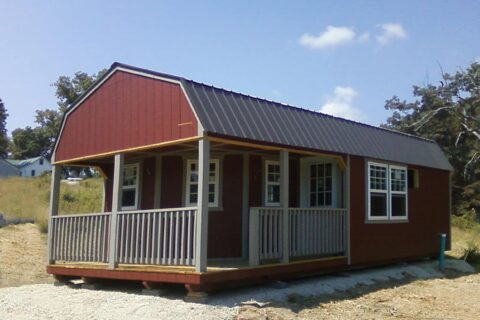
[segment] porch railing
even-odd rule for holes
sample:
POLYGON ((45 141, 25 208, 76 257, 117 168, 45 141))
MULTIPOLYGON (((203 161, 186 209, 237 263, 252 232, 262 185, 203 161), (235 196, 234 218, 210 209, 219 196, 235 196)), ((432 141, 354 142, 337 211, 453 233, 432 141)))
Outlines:
POLYGON ((330 208, 289 208, 290 236, 290 248, 289 252, 291 257, 332 255, 345 252, 346 218, 346 209, 330 208))
POLYGON ((69 215, 55 216, 51 218, 50 231, 52 235, 51 251, 53 260, 72 261, 99 262, 107 262, 108 258, 108 236, 110 228, 110 214, 90 214, 88 215, 69 215))
MULTIPOLYGON (((346 221, 347 209, 339 208, 288 208, 289 222, 289 228, 288 233, 290 246, 289 249, 289 257, 297 258, 301 257, 334 255, 345 254, 346 250, 346 221)), ((282 258, 283 230, 283 225, 282 220, 283 208, 259 207, 250 209, 250 236, 249 240, 250 252, 250 264, 255 265, 265 260, 278 259, 282 258)))
MULTIPOLYGON (((195 216, 197 210, 194 206, 190 208, 156 209, 140 211, 126 211, 117 213, 117 229, 115 262, 125 264, 183 265, 195 265, 195 216)), ((52 217, 50 226, 52 234, 51 251, 51 259, 55 261, 80 262, 108 262, 109 252, 109 238, 112 213, 104 213, 101 214, 65 215, 52 217)))
POLYGON ((117 227, 118 232, 117 259, 118 263, 131 264, 150 264, 173 265, 194 265, 195 213, 197 208, 180 208, 178 209, 170 209, 139 211, 123 212, 118 213, 117 227))

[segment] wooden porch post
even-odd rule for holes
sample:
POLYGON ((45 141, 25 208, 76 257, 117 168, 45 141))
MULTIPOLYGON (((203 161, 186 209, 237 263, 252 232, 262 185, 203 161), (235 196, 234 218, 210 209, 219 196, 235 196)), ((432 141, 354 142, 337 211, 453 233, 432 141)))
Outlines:
POLYGON ((210 147, 208 138, 205 136, 199 140, 198 145, 198 186, 197 205, 196 228, 195 266, 196 272, 205 272, 207 268, 207 257, 208 235, 208 205, 209 201, 208 197, 209 191, 209 177, 210 147))
POLYGON ((124 162, 124 154, 116 154, 114 157, 114 169, 113 182, 112 205, 112 212, 110 218, 109 246, 109 269, 114 269, 117 265, 116 256, 117 246, 117 213, 121 211, 122 201, 123 172, 124 162))
POLYGON ((282 208, 282 223, 283 227, 282 234, 282 250, 283 248, 282 261, 284 263, 289 263, 290 236, 289 215, 288 209, 289 207, 289 152, 286 150, 281 150, 280 153, 280 205, 282 208))
POLYGON ((54 264, 55 261, 53 255, 53 232, 54 234, 53 225, 53 221, 52 217, 56 216, 58 215, 59 201, 60 182, 61 174, 61 166, 54 165, 52 166, 51 183, 50 203, 49 214, 48 239, 48 256, 49 264, 54 264))

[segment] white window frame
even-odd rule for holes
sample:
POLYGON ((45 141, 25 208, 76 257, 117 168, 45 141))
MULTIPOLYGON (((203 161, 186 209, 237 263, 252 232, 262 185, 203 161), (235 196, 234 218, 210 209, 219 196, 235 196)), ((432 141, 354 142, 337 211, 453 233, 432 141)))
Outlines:
MULTIPOLYGON (((128 168, 132 167, 136 167, 136 184, 132 186, 124 186, 122 182, 122 203, 123 201, 123 191, 126 190, 135 190, 135 202, 133 206, 123 206, 121 207, 122 211, 136 210, 138 209, 139 199, 139 189, 140 171, 140 167, 139 163, 133 163, 129 164, 125 164, 123 168, 123 172, 124 171, 128 168)), ((124 172, 121 173, 124 174, 124 172)))
POLYGON ((390 190, 389 199, 389 205, 390 211, 389 209, 390 219, 393 220, 404 220, 408 219, 408 170, 406 166, 390 165, 389 166, 388 175, 389 185, 389 192, 390 190), (391 175, 392 169, 401 170, 405 171, 405 190, 403 191, 395 191, 391 189, 391 175), (391 202, 392 204, 392 195, 395 194, 405 195, 405 216, 393 216, 392 213, 391 206, 392 208, 391 202))
POLYGON ((278 182, 269 182, 268 179, 268 166, 271 165, 276 165, 280 166, 280 161, 272 160, 265 160, 264 169, 264 202, 265 206, 280 206, 280 202, 272 202, 268 201, 268 186, 271 185, 278 185, 280 189, 280 178, 278 182))
POLYGON ((367 205, 367 216, 369 221, 404 221, 408 220, 408 169, 406 166, 392 165, 384 163, 373 162, 369 161, 367 167, 367 205), (371 216, 371 193, 381 193, 386 194, 387 214, 386 216, 371 216), (371 189, 371 176, 370 172, 371 166, 382 167, 386 169, 386 184, 387 188, 386 190, 380 189, 371 189), (391 191, 391 173, 392 169, 403 170, 405 171, 405 191, 391 191), (400 194, 405 195, 405 216, 392 216, 392 194, 400 194))
MULTIPOLYGON (((329 208, 336 207, 336 196, 337 198, 336 190, 337 186, 336 181, 337 170, 336 172, 335 164, 331 161, 315 161, 307 164, 307 195, 308 207, 315 208, 329 208), (331 197, 331 205, 326 205, 312 206, 311 204, 310 197, 312 192, 311 187, 311 167, 315 165, 315 166, 322 165, 331 165, 331 191, 330 189, 331 197)), ((323 191, 324 195, 326 194, 326 191, 323 191)))
MULTIPOLYGON (((191 170, 191 165, 196 164, 198 171, 198 160, 192 159, 188 159, 186 162, 186 172, 185 195, 185 203, 187 207, 196 206, 198 202, 198 193, 197 194, 197 202, 195 203, 190 202, 190 187, 192 184, 196 184, 198 185, 198 181, 195 183, 190 182, 191 170)), ((214 202, 209 202, 208 206, 211 208, 215 208, 219 207, 219 194, 220 186, 219 188, 220 163, 219 159, 211 159, 209 164, 215 164, 214 181, 214 202)), ((210 179, 208 183, 210 186, 210 179)), ((209 176, 205 178, 209 178, 209 176)), ((198 192, 198 186, 197 191, 198 192)))

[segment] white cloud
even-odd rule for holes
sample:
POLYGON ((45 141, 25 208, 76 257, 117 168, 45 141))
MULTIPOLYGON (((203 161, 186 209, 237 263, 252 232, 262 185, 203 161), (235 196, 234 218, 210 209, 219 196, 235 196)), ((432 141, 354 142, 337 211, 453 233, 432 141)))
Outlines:
POLYGON ((353 107, 352 103, 354 99, 359 95, 353 88, 349 87, 338 86, 334 88, 333 96, 327 97, 324 104, 320 108, 320 112, 353 120, 361 120, 363 117, 359 109, 353 107))
POLYGON ((406 32, 403 28, 401 24, 393 23, 387 23, 379 26, 382 30, 381 34, 377 36, 376 37, 377 42, 381 45, 385 45, 392 41, 392 40, 399 39, 403 39, 407 37, 407 33, 406 32))
POLYGON ((347 27, 343 27, 327 26, 326 30, 322 33, 317 36, 312 35, 307 33, 302 35, 299 41, 301 45, 308 47, 312 49, 323 49, 333 47, 351 42, 355 39, 356 34, 352 29, 347 27))
POLYGON ((362 34, 357 37, 358 42, 363 43, 368 42, 370 38, 370 33, 368 32, 366 32, 362 34))

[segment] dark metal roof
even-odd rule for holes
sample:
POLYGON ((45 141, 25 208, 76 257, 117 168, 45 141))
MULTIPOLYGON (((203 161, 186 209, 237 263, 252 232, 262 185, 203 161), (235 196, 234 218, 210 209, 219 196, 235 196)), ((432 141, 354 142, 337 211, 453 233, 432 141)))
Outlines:
POLYGON ((181 80, 203 127, 206 132, 233 137, 282 145, 348 154, 402 163, 448 170, 453 169, 441 149, 434 141, 394 131, 376 127, 300 108, 274 102, 214 87, 188 80, 181 80))
MULTIPOLYGON (((180 77, 115 62, 110 68, 96 83, 100 82, 117 68, 121 68, 179 81, 182 83, 202 126, 206 132, 226 136, 280 145, 361 156, 371 158, 453 171, 452 167, 441 149, 436 142, 416 136, 377 127, 267 100, 246 95, 207 85, 180 77)), ((75 106, 78 102, 94 88, 95 84, 73 103, 70 108, 75 106)))

